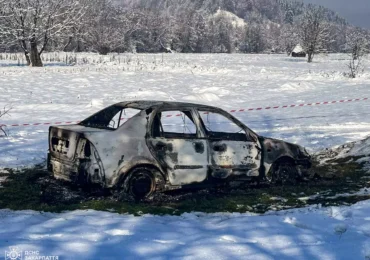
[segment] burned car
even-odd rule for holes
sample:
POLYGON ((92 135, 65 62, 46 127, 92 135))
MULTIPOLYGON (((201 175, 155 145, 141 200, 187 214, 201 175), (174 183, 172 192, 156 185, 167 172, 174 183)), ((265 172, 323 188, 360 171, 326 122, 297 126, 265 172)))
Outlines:
POLYGON ((237 119, 223 110, 212 106, 175 102, 145 101, 131 101, 118 103, 102 110, 76 125, 52 126, 49 130, 49 143, 48 168, 57 179, 84 184, 98 184, 105 188, 120 189, 137 198, 147 197, 158 191, 164 191, 199 185, 230 182, 231 181, 247 181, 253 179, 266 180, 271 183, 282 182, 280 183, 294 182, 304 176, 311 163, 310 156, 303 147, 282 141, 259 136, 237 119))

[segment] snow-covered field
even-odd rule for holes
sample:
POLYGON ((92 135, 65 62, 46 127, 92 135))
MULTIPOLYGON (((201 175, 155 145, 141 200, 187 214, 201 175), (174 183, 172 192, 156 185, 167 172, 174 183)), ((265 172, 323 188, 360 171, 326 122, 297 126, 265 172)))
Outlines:
POLYGON ((370 259, 370 201, 364 201, 349 207, 332 207, 326 208, 314 207, 302 209, 269 213, 262 216, 257 215, 224 213, 214 214, 193 213, 180 216, 157 216, 145 215, 140 217, 93 211, 77 211, 57 214, 26 211, 16 212, 0 210, 1 227, 0 232, 0 252, 9 251, 9 246, 17 246, 19 251, 38 251, 40 255, 57 256, 61 259, 218 259, 249 259, 253 260, 264 259, 344 259, 370 259))
MULTIPOLYGON (((112 55, 105 57, 92 54, 79 54, 74 60, 76 66, 66 66, 61 62, 54 62, 56 56, 59 60, 70 59, 63 54, 49 54, 46 59, 51 60, 44 68, 17 67, 18 61, 0 61, 0 107, 10 103, 14 107, 9 116, 0 119, 0 124, 59 122, 78 121, 106 106, 123 100, 148 99, 195 102, 219 106, 227 110, 276 106, 370 97, 370 62, 367 61, 365 73, 359 79, 348 79, 341 74, 346 71, 347 55, 318 56, 313 64, 309 64, 303 59, 295 59, 280 55, 186 55, 182 54, 148 55, 112 55)), ((370 134, 370 100, 365 101, 269 110, 239 112, 234 114, 259 134, 274 137, 301 144, 313 151, 361 139, 370 134)), ((10 137, 0 139, 0 167, 14 167, 38 163, 44 160, 47 149, 47 126, 35 127, 8 127, 10 137)))
MULTIPOLYGON (((370 63, 367 59, 365 72, 359 79, 348 79, 342 75, 346 70, 346 55, 318 56, 313 64, 307 64, 305 60, 289 58, 283 55, 119 55, 103 57, 91 54, 81 54, 73 59, 74 66, 65 66, 60 62, 66 54, 49 54, 47 66, 40 68, 17 67, 18 60, 0 60, 0 107, 9 104, 14 105, 10 115, 0 119, 0 124, 13 124, 78 121, 106 106, 124 100, 147 99, 194 102, 219 106, 227 110, 293 105, 370 97, 370 63)), ((148 215, 137 217, 106 212, 86 211, 77 211, 58 214, 0 210, 0 253, 11 250, 10 245, 24 251, 38 251, 38 255, 55 256, 64 259, 169 259, 177 258, 194 259, 370 259, 370 201, 365 201, 349 207, 309 208, 269 213, 264 215, 240 214, 215 214, 191 213, 180 216, 154 216, 148 215)), ((312 152, 353 141, 359 141, 370 134, 370 99, 362 101, 240 112, 234 114, 259 134, 282 139, 304 145, 312 152)), ((8 127, 9 137, 0 138, 0 168, 25 166, 43 162, 47 151, 48 126, 8 127)))

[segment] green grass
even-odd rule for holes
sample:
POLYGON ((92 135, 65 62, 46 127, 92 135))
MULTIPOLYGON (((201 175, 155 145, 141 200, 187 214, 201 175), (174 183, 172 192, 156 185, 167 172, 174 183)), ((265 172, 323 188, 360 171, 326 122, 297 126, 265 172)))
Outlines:
POLYGON ((361 170, 361 166, 352 162, 342 163, 329 165, 331 166, 314 167, 315 172, 323 178, 293 186, 262 186, 258 187, 249 185, 235 189, 216 189, 193 191, 183 191, 170 194, 160 194, 150 201, 134 202, 127 200, 119 201, 115 195, 105 194, 94 195, 79 188, 57 182, 42 168, 29 169, 17 172, 10 171, 9 176, 0 191, 0 208, 6 208, 14 210, 32 210, 50 212, 59 212, 79 209, 84 210, 89 209, 139 215, 148 213, 156 215, 179 215, 183 213, 195 211, 211 213, 218 212, 247 212, 263 213, 269 210, 276 210, 300 207, 311 204, 334 205, 344 205, 370 198, 366 196, 354 196, 343 198, 329 199, 328 197, 341 193, 353 192, 370 185, 362 177, 365 173, 361 170), (298 198, 318 195, 305 201, 298 198), (332 174, 336 172, 336 178, 333 178, 332 174))

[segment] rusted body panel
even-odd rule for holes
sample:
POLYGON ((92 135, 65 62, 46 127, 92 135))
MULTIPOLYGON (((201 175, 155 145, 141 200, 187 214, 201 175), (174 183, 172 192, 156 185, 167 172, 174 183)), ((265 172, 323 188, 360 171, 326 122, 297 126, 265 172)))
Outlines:
POLYGON ((130 171, 139 166, 146 166, 159 172, 162 176, 165 183, 165 189, 179 188, 184 185, 199 183, 213 179, 226 179, 238 177, 253 177, 264 176, 270 169, 272 164, 281 158, 289 158, 299 165, 306 161, 309 168, 309 157, 304 148, 278 140, 260 137, 233 116, 218 108, 195 104, 172 102, 148 101, 135 101, 133 102, 122 102, 102 110, 83 121, 78 125, 51 127, 49 133, 49 158, 48 167, 57 178, 77 182, 97 183, 109 188, 119 186, 130 171), (171 132, 165 132, 161 122, 163 113, 169 111, 182 111, 183 121, 188 120, 195 128, 194 132, 188 133, 185 124, 183 133, 171 132), (210 132, 201 116, 202 113, 214 113, 224 117, 241 130, 235 133, 226 133, 222 131, 210 132), (121 125, 122 111, 128 108, 137 109, 138 113, 121 125), (116 115, 116 121, 111 122, 116 115))

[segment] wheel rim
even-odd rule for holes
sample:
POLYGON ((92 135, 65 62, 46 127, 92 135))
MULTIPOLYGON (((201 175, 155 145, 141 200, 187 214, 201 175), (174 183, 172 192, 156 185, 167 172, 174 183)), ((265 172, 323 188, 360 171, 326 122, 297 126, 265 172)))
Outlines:
POLYGON ((130 183, 130 192, 134 197, 139 198, 143 198, 151 194, 155 187, 155 182, 154 184, 153 179, 150 173, 142 172, 137 174, 136 174, 131 178, 130 183))
POLYGON ((283 184, 289 182, 291 178, 291 169, 292 171, 291 167, 284 165, 282 165, 279 169, 279 179, 283 184))
POLYGON ((273 184, 276 183, 286 184, 287 183, 294 183, 296 175, 295 170, 295 166, 293 166, 289 164, 282 164, 278 166, 273 166, 270 170, 266 175, 265 177, 267 181, 273 184))

